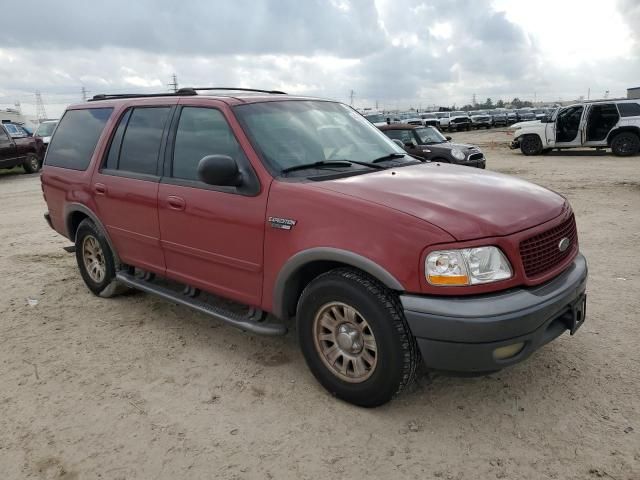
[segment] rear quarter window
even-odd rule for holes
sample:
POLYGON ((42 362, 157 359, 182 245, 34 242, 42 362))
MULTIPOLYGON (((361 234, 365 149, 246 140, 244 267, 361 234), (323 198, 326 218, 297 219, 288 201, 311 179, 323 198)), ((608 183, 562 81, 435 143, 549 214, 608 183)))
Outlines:
POLYGON ((617 105, 621 116, 624 117, 636 116, 640 116, 640 104, 636 103, 621 103, 617 105))
POLYGON ((45 161, 46 165, 76 170, 86 170, 90 162, 98 140, 114 108, 94 108, 92 109, 68 110, 61 120, 48 148, 45 161))

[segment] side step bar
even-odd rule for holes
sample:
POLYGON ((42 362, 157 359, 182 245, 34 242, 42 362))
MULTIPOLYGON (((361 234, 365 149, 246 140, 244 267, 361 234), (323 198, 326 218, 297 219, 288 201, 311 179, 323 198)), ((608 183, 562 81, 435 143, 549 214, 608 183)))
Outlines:
POLYGON ((264 315, 261 311, 251 310, 249 315, 240 315, 172 290, 163 286, 157 285, 126 272, 121 271, 116 274, 117 280, 126 286, 149 293, 153 294, 175 303, 189 307, 195 310, 227 323, 242 330, 258 334, 272 336, 287 334, 287 328, 284 324, 278 323, 273 323, 262 319, 264 315))

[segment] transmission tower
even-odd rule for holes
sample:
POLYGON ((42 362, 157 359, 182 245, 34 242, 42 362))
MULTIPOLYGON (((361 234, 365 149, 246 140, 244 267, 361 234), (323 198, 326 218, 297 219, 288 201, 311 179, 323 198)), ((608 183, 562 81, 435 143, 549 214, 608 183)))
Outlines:
POLYGON ((36 101, 36 116, 39 121, 46 120, 47 116, 44 104, 41 95, 40 91, 36 91, 35 93, 36 101))
POLYGON ((475 92, 472 96, 472 106, 474 106, 474 108, 477 104, 477 100, 475 92))
POLYGON ((171 82, 167 85, 172 88, 172 89, 175 94, 178 90, 178 84, 177 75, 174 73, 172 76, 172 82, 171 82))
POLYGON ((350 105, 353 106, 353 101, 355 94, 354 90, 351 90, 350 93, 350 105))
POLYGON ((83 85, 81 88, 81 92, 82 100, 85 101, 87 100, 87 94, 89 93, 83 85))

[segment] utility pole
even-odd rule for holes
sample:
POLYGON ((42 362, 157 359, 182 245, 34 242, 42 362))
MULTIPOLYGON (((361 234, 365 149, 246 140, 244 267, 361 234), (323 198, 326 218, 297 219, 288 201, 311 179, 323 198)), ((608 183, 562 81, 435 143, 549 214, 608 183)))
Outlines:
POLYGON ((178 84, 177 75, 174 73, 172 76, 172 82, 167 85, 170 87, 171 87, 174 93, 177 93, 178 89, 178 84))
POLYGON ((89 93, 83 85, 81 88, 81 92, 82 100, 85 101, 87 100, 87 94, 89 93))
POLYGON ((377 112, 379 109, 379 104, 377 99, 375 105, 377 106, 375 107, 377 112))
POLYGON ((590 88, 588 88, 587 100, 591 99, 590 98, 590 88))
POLYGON ((35 93, 36 101, 36 115, 39 122, 46 119, 47 117, 46 111, 42 99, 40 91, 36 91, 35 93))
POLYGON ((350 93, 350 105, 353 106, 353 102, 355 94, 354 90, 351 90, 350 93))

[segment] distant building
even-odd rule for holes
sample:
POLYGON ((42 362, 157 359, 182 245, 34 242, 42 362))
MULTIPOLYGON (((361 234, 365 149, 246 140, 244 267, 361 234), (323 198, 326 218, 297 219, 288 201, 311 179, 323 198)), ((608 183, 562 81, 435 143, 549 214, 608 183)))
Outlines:
POLYGON ((634 87, 632 88, 628 88, 627 91, 627 98, 630 99, 640 99, 640 87, 634 87))

